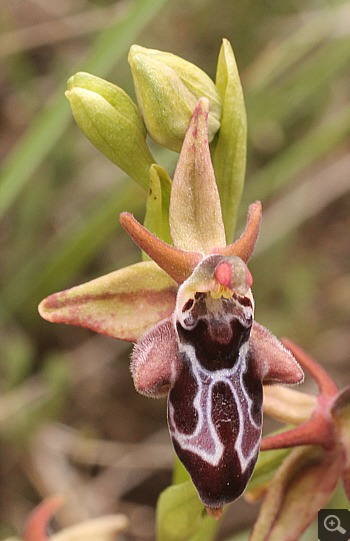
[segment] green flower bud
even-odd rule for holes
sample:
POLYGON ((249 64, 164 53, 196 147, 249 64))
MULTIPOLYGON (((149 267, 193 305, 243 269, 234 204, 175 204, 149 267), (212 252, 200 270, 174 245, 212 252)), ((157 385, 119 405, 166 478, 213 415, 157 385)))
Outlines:
POLYGON ((74 117, 79 127, 88 139, 110 160, 146 189, 148 188, 150 166, 155 162, 146 144, 146 131, 136 106, 128 95, 119 87, 109 82, 89 74, 80 72, 71 77, 68 81, 68 88, 66 96, 70 102, 74 117))
POLYGON ((134 45, 130 49, 128 60, 131 66, 138 105, 145 122, 148 133, 158 144, 175 151, 180 152, 185 135, 198 100, 202 97, 207 97, 210 101, 208 124, 209 143, 219 128, 222 109, 222 101, 219 93, 213 81, 200 69, 194 65, 175 55, 134 45))

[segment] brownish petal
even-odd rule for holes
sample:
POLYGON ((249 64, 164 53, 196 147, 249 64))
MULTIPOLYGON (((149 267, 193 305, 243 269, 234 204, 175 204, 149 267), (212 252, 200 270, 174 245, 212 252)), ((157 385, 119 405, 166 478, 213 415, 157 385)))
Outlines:
POLYGON ((179 284, 183 283, 192 273, 194 269, 202 259, 202 255, 199 253, 180 250, 169 245, 159 239, 138 223, 130 213, 124 212, 120 214, 120 222, 124 228, 138 246, 145 252, 170 276, 179 284))
POLYGON ((154 325, 169 316, 174 311, 177 289, 175 282, 161 269, 151 261, 139 263, 111 273, 76 287, 54 294, 43 300, 39 306, 39 312, 44 319, 52 322, 70 324, 84 327, 109 336, 133 342, 138 339, 154 325))
POLYGON ((241 258, 246 263, 248 262, 253 252, 258 236, 260 227, 262 212, 262 207, 260 201, 257 201, 250 205, 248 215, 246 227, 239 239, 232 244, 225 247, 216 247, 211 250, 211 253, 219 254, 227 256, 228 255, 235 255, 241 258))
POLYGON ((172 383, 174 382, 177 374, 179 361, 179 353, 176 335, 172 318, 168 318, 155 326, 137 342, 132 353, 131 369, 136 390, 142 394, 157 398, 166 396, 172 383))
POLYGON ((303 382, 304 375, 299 365, 289 351, 283 346, 281 342, 264 327, 258 323, 254 322, 249 342, 253 359, 261 375, 264 384, 275 383, 295 384, 303 382))

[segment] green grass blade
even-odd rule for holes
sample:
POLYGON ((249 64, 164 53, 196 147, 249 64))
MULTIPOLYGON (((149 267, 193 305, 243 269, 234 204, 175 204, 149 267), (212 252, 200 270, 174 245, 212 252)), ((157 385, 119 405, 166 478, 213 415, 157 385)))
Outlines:
POLYGON ((305 23, 288 37, 284 39, 277 45, 267 48, 251 67, 245 79, 245 83, 254 97, 262 95, 267 88, 274 85, 279 79, 284 77, 304 57, 311 53, 317 45, 334 34, 347 16, 347 3, 343 2, 338 6, 333 5, 312 13, 305 19, 305 23))
POLYGON ((348 65, 350 57, 350 50, 348 38, 339 38, 325 42, 311 57, 305 57, 300 60, 300 64, 287 75, 283 81, 270 88, 268 92, 264 92, 252 99, 251 91, 247 88, 247 108, 253 129, 255 124, 266 118, 286 125, 304 113, 312 111, 313 105, 318 103, 318 98, 323 95, 326 88, 331 89, 331 86, 339 75, 344 72, 348 65))
MULTIPOLYGON (((118 217, 120 213, 126 209, 133 213, 137 213, 144 207, 146 194, 136 183, 124 176, 119 183, 95 202, 87 209, 83 218, 69 222, 59 236, 55 236, 16 271, 14 270, 12 277, 3 287, 1 292, 2 302, 5 306, 8 313, 16 311, 20 306, 28 312, 34 309, 36 304, 45 296, 57 290, 71 285, 70 281, 80 272, 86 262, 90 260, 106 240, 117 233, 121 228, 118 217)), ((164 166, 170 170, 173 166, 174 155, 163 148, 156 155, 156 160, 161 160, 164 166)), ((116 264, 116 268, 122 265, 120 259, 116 264)))
POLYGON ((248 203, 258 199, 263 201, 282 188, 290 181, 298 176, 307 168, 326 155, 345 140, 350 135, 350 106, 347 106, 337 113, 334 117, 326 119, 312 129, 305 135, 281 153, 262 170, 254 175, 246 185, 244 196, 244 209, 248 203))
MULTIPOLYGON (((3 167, 2 177, 0 181, 0 218, 9 209, 24 186, 29 180, 49 152, 63 134, 72 116, 69 105, 64 95, 65 85, 58 89, 43 111, 20 140, 6 160, 3 167)), ((126 53, 138 34, 156 14, 161 7, 165 4, 166 0, 138 0, 127 14, 124 20, 116 22, 107 30, 100 35, 86 61, 78 66, 73 71, 81 70, 90 71, 99 76, 106 76, 108 72, 126 53)))
POLYGON ((81 269, 86 262, 93 256, 104 242, 121 228, 118 218, 119 213, 127 208, 132 212, 138 212, 144 205, 145 197, 140 187, 126 179, 119 186, 119 191, 114 188, 112 192, 104 195, 92 209, 86 213, 85 218, 70 222, 60 236, 55 237, 18 270, 2 290, 2 301, 10 313, 24 305, 29 311, 46 295, 66 286, 81 269))

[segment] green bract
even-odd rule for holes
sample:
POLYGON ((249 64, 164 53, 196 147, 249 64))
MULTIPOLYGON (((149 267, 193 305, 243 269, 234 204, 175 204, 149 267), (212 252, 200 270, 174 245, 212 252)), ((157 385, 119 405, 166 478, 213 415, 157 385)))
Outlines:
POLYGON ((70 103, 74 117, 79 127, 85 135, 101 152, 147 190, 149 179, 149 169, 154 160, 146 144, 146 131, 136 106, 128 95, 120 87, 87 73, 80 72, 68 79, 68 88, 66 95, 70 103))
POLYGON ((146 213, 144 223, 144 227, 146 228, 160 239, 163 240, 169 244, 171 244, 171 240, 169 224, 169 208, 172 183, 170 177, 163 167, 156 164, 153 164, 150 169, 149 176, 149 187, 146 206, 146 213))
POLYGON ((180 152, 185 135, 194 110, 199 98, 207 97, 210 103, 209 110, 208 125, 209 143, 213 138, 220 126, 222 107, 220 95, 212 80, 198 67, 170 53, 166 53, 133 45, 130 50, 128 59, 131 67, 138 104, 150 136, 159 144, 174 151, 180 152))
POLYGON ((244 183, 246 164, 247 122, 242 87, 233 51, 229 42, 224 39, 220 52, 217 66, 216 85, 223 101, 223 110, 219 134, 213 157, 213 165, 221 202, 222 212, 228 242, 232 241, 236 223, 238 210, 244 183))

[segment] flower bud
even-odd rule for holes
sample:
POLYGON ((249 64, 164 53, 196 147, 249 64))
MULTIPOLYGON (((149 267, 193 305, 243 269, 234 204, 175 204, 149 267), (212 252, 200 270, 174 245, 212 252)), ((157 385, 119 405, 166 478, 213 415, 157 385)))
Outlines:
POLYGON ((70 102, 74 117, 79 127, 85 135, 103 154, 145 188, 148 189, 149 169, 154 161, 145 141, 146 131, 136 106, 128 95, 119 87, 109 82, 89 74, 80 72, 71 77, 68 81, 68 88, 66 96, 70 102))
POLYGON ((208 122, 209 143, 219 128, 222 109, 221 97, 212 80, 200 69, 191 63, 175 55, 134 45, 130 49, 128 60, 131 67, 138 104, 150 136, 159 144, 174 151, 180 152, 185 135, 193 113, 199 98, 208 97, 210 104, 208 122))

